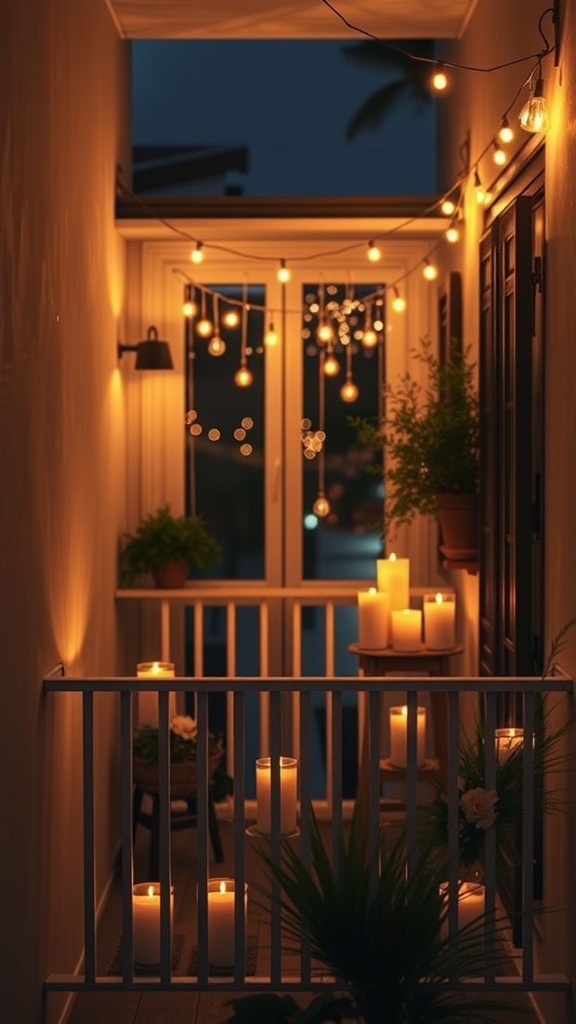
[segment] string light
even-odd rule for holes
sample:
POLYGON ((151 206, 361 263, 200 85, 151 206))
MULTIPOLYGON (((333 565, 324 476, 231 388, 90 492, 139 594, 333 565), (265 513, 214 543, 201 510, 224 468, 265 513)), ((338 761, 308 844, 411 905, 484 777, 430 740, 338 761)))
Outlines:
POLYGON ((507 156, 505 152, 495 139, 493 142, 493 160, 498 166, 502 166, 506 164, 507 160, 507 156))
POLYGON ((182 314, 188 319, 193 318, 197 312, 197 307, 193 299, 193 290, 191 285, 186 285, 185 292, 185 300, 182 307, 182 314))
POLYGON ((394 296, 392 300, 392 308, 395 312, 399 313, 403 313, 407 307, 407 303, 405 298, 399 294, 398 290, 396 286, 392 286, 394 296))
POLYGON ((226 343, 219 334, 215 334, 210 340, 207 347, 207 350, 210 355, 214 357, 221 357, 226 351, 226 343))
POLYGON ((368 244, 368 249, 367 254, 369 262, 376 262, 380 261, 382 257, 382 253, 380 248, 371 240, 368 244))
POLYGON ((212 336, 214 329, 212 323, 206 314, 206 294, 205 290, 201 290, 201 314, 200 318, 196 324, 196 332, 202 337, 206 338, 212 336))
POLYGON ((460 232, 458 226, 454 220, 445 232, 445 237, 448 242, 452 244, 456 243, 460 237, 460 232))
POLYGON ((234 381, 237 386, 243 388, 249 387, 253 382, 253 375, 244 362, 236 372, 234 377, 234 381))
POLYGON ((334 377, 338 375, 340 371, 340 363, 333 353, 328 353, 323 364, 323 372, 325 376, 334 377))
POLYGON ((234 377, 234 381, 237 386, 241 388, 249 387, 253 382, 253 375, 247 366, 247 345, 248 317, 249 307, 247 301, 247 285, 245 281, 242 286, 242 318, 241 335, 240 366, 234 377))
POLYGON ((203 242, 198 241, 195 247, 190 254, 190 258, 193 263, 197 265, 201 264, 204 260, 203 242))
POLYGON ((498 140, 504 144, 508 144, 514 139, 514 132, 506 115, 504 115, 498 132, 498 140))
POLYGON ((422 272, 425 279, 430 282, 436 280, 438 276, 438 269, 436 265, 430 262, 429 258, 425 258, 423 262, 424 264, 422 272))
POLYGON ((317 497, 313 505, 313 513, 319 518, 325 518, 330 514, 331 510, 330 503, 323 492, 319 492, 317 497))
POLYGON ((240 321, 239 313, 235 309, 231 309, 226 312, 223 317, 223 322, 227 327, 232 328, 237 327, 240 321))
POLYGON ((322 344, 328 344, 334 340, 334 332, 329 323, 324 320, 319 325, 316 334, 318 342, 322 344))
POLYGON ((271 348, 276 346, 278 342, 278 336, 275 330, 273 322, 271 321, 265 334, 264 339, 264 345, 271 348))
POLYGON ((447 216, 451 216, 455 213, 457 208, 457 204, 451 196, 447 196, 441 201, 440 209, 443 214, 447 216))
POLYGON ((432 73, 431 80, 431 85, 434 90, 438 92, 444 91, 448 85, 448 79, 445 67, 442 63, 437 63, 432 73))
POLYGON ((287 283, 290 279, 291 275, 289 270, 286 265, 286 260, 281 258, 280 263, 280 267, 277 274, 278 279, 282 284, 287 283))
POLYGON ((478 205, 485 205, 488 200, 488 194, 483 186, 477 169, 474 170, 474 184, 476 201, 478 205))
POLYGON ((544 81, 540 74, 540 65, 538 71, 538 75, 533 91, 519 113, 519 123, 522 129, 530 133, 545 133, 549 127, 549 115, 547 102, 544 92, 544 81))

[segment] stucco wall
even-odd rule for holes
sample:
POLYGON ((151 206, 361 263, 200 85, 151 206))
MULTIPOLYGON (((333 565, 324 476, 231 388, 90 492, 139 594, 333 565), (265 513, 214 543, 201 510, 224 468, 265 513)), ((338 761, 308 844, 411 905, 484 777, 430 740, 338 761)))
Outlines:
MULTIPOLYGON (((61 660, 72 674, 114 673, 116 666, 115 609, 116 545, 124 504, 124 415, 122 389, 116 361, 117 321, 122 302, 122 249, 113 227, 115 164, 128 162, 128 50, 119 39, 103 0, 12 0, 2 7, 0 42, 0 435, 1 452, 0 549, 0 771, 2 911, 0 915, 0 1019, 8 1024, 36 1024, 57 1018, 63 999, 52 997, 44 1018, 41 1014, 42 981, 48 969, 73 971, 82 947, 81 876, 78 854, 81 806, 78 766, 80 701, 43 696, 42 676, 61 660)), ((97 886, 100 893, 109 875, 116 841, 111 753, 115 738, 110 705, 97 708, 97 886)))
MULTIPOLYGON (((543 63, 546 94, 550 102, 552 126, 546 137, 545 159, 546 221, 545 442, 545 643, 545 652, 559 629, 576 613, 576 529, 573 521, 576 504, 576 477, 573 470, 573 450, 576 433, 576 347, 573 336, 576 319, 576 213, 573 184, 576 172, 576 8, 563 0, 560 68, 554 68, 551 55, 543 63)), ((549 970, 561 966, 574 982, 576 978, 575 886, 572 868, 576 846, 573 773, 563 780, 554 779, 554 785, 566 784, 567 813, 547 819, 544 904, 555 911, 543 916, 544 939, 537 950, 542 966, 549 970)), ((459 145, 470 131, 472 163, 497 130, 502 114, 534 64, 530 61, 486 76, 459 72, 442 120, 441 167, 444 187, 459 170, 459 145)), ((484 0, 478 3, 463 39, 446 53, 461 63, 486 66, 539 50, 542 44, 537 23, 545 5, 529 0, 484 0)), ((465 322, 470 325, 468 336, 478 333, 478 240, 480 228, 478 212, 467 202, 465 240, 457 256, 464 268, 465 322)), ((575 1003, 560 996, 540 999, 549 1021, 574 1020, 575 1003)), ((569 631, 559 662, 568 673, 576 675, 576 629, 569 631)), ((495 176, 491 153, 478 164, 482 181, 487 186, 495 176)), ((518 129, 512 151, 526 142, 527 136, 518 129)), ((554 39, 549 15, 542 24, 549 41, 554 39)), ((576 738, 573 734, 565 749, 575 754, 576 738)), ((509 117, 515 127, 521 99, 509 117)))

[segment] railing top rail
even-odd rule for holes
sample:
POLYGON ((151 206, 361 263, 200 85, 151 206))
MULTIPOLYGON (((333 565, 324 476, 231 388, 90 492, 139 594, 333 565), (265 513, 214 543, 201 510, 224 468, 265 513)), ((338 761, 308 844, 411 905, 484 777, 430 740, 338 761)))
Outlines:
POLYGON ((419 677, 396 675, 376 677, 341 676, 335 677, 283 677, 241 676, 237 677, 215 676, 196 677, 180 676, 168 679, 145 680, 132 676, 115 676, 73 677, 65 675, 61 666, 44 677, 45 692, 139 692, 143 690, 161 690, 168 689, 172 692, 229 692, 250 690, 273 692, 322 692, 381 691, 384 686, 392 692, 446 692, 508 693, 537 692, 567 693, 572 691, 574 683, 572 677, 557 675, 545 677, 467 677, 425 676, 419 677))
MULTIPOLYGON (((356 603, 358 590, 366 589, 375 586, 375 581, 356 579, 332 585, 329 580, 324 586, 315 581, 309 585, 305 584, 291 587, 277 586, 270 586, 261 580, 249 582, 203 580, 198 583, 188 587, 166 590, 153 587, 147 588, 118 588, 114 594, 119 599, 158 600, 195 603, 200 602, 225 603, 241 601, 259 603, 280 599, 299 600, 303 602, 313 602, 356 603)), ((411 587, 411 594, 420 597, 434 588, 429 587, 411 587)), ((450 591, 449 587, 443 588, 443 592, 450 591)))

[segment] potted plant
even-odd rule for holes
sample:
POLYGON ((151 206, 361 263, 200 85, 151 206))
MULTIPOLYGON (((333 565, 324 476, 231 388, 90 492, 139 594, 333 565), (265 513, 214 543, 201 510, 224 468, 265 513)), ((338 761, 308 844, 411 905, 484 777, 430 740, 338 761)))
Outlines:
POLYGON ((175 516, 167 504, 142 518, 133 534, 125 533, 121 560, 121 583, 128 586, 141 574, 151 570, 157 586, 165 588, 181 587, 185 584, 190 567, 204 573, 212 562, 221 561, 221 551, 217 541, 208 532, 202 517, 175 516))
MULTIPOLYGON (((196 723, 189 715, 175 715, 170 722, 169 744, 171 765, 170 772, 170 792, 173 799, 186 797, 195 792, 197 779, 197 730, 196 723)), ((150 725, 142 725, 135 730, 133 741, 133 777, 136 784, 140 786, 147 792, 155 792, 158 788, 158 766, 159 732, 157 727, 150 725)), ((221 736, 210 734, 208 738, 208 770, 213 789, 213 796, 216 801, 221 800, 232 793, 232 779, 227 774, 223 764, 224 748, 221 736)))
POLYGON ((440 521, 441 549, 448 558, 472 558, 478 547, 479 405, 475 382, 475 366, 469 359, 469 349, 462 353, 453 347, 447 360, 441 362, 434 353, 429 339, 422 339, 419 348, 412 350, 413 357, 425 365, 427 380, 423 386, 410 372, 402 375, 396 384, 387 384, 384 389, 385 412, 378 425, 365 420, 352 421, 360 444, 383 451, 386 462, 384 531, 387 535, 397 526, 411 523, 416 514, 437 515, 440 521), (468 533, 454 538, 451 531, 455 512, 463 509, 468 533))
POLYGON ((374 858, 368 855, 357 815, 353 818, 348 843, 341 841, 335 868, 313 813, 311 817, 311 865, 305 863, 290 840, 282 840, 280 862, 276 862, 265 847, 258 848, 272 878, 280 884, 283 937, 293 946, 283 945, 286 952, 300 953, 303 932, 309 936, 311 953, 320 970, 334 977, 334 992, 325 990, 302 1009, 291 996, 268 994, 231 999, 232 1013, 226 1024, 320 1024, 324 1022, 357 1021, 367 1024, 408 1024, 429 1021, 493 1020, 488 1011, 507 1009, 489 997, 468 995, 464 1005, 460 993, 449 992, 445 984, 449 978, 483 976, 486 969, 502 967, 504 955, 496 941, 487 961, 485 930, 488 918, 496 936, 502 930, 492 915, 484 914, 460 928, 456 943, 446 936, 447 902, 441 888, 441 877, 426 850, 408 874, 406 870, 406 837, 401 832, 396 843, 386 845, 383 829, 374 858))

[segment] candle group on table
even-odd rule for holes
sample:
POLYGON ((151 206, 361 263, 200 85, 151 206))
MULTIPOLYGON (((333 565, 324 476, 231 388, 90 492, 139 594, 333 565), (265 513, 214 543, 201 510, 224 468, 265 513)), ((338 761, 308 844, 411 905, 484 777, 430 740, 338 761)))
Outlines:
MULTIPOLYGON (((235 962, 235 931, 234 924, 235 916, 236 884, 235 880, 231 878, 213 878, 208 881, 207 898, 208 930, 208 961, 210 965, 218 967, 232 967, 235 962)), ((247 914, 248 886, 244 884, 244 926, 246 932, 247 914)))
MULTIPOLYGON (((281 756, 279 765, 280 771, 280 830, 282 835, 290 835, 296 830, 297 812, 297 759, 290 757, 281 756)), ((256 790, 257 810, 256 831, 267 835, 271 834, 272 826, 272 798, 271 757, 264 757, 256 760, 256 790)))
POLYGON ((454 595, 447 595, 440 593, 432 595, 425 595, 423 604, 424 622, 424 639, 426 647, 431 650, 449 650, 455 646, 455 600, 454 595))
MULTIPOLYGON (((407 706, 390 707, 390 762, 395 768, 407 768, 408 738, 408 710, 407 706)), ((417 711, 417 765, 421 767, 425 763, 426 743, 426 715, 425 708, 418 706, 417 711)))
MULTIPOLYGON (((152 662, 142 662, 137 665, 137 678, 154 684, 159 680, 174 678, 175 672, 173 662, 154 661, 152 662)), ((156 691, 139 691, 138 702, 138 721, 140 725, 158 726, 158 699, 156 691)), ((175 694, 171 693, 170 698, 169 719, 176 713, 175 701, 175 694)))
MULTIPOLYGON (((161 907, 160 884, 156 882, 145 882, 133 885, 133 926, 134 960, 136 964, 144 966, 158 965, 160 961, 160 921, 161 907)), ((170 892, 170 920, 172 933, 174 895, 172 886, 170 892)))

